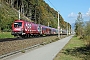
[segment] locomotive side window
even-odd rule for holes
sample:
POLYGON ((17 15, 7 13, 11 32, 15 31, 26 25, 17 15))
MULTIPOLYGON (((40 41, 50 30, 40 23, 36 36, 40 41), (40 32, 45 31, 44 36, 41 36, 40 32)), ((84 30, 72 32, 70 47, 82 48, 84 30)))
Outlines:
POLYGON ((14 25, 15 28, 21 27, 22 26, 22 22, 15 22, 14 25))
POLYGON ((40 30, 40 28, 42 27, 38 26, 37 28, 40 33, 41 28, 40 30))

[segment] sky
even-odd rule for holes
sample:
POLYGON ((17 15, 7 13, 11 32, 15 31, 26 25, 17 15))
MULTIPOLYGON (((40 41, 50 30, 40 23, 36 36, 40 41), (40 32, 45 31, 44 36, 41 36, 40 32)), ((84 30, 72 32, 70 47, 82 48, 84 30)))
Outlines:
POLYGON ((82 13, 83 21, 89 21, 90 19, 90 0, 44 0, 48 5, 54 9, 54 10, 59 11, 59 12, 62 16, 64 20, 65 21, 71 24, 74 23, 75 23, 75 21, 77 18, 79 12, 81 12, 82 13))

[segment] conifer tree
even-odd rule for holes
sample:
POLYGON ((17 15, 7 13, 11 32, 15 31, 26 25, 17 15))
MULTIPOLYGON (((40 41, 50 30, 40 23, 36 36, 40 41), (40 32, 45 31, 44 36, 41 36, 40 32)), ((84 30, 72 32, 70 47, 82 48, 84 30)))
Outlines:
POLYGON ((83 34, 83 20, 81 12, 79 12, 77 18, 76 22, 75 23, 75 31, 77 36, 82 36, 83 34))

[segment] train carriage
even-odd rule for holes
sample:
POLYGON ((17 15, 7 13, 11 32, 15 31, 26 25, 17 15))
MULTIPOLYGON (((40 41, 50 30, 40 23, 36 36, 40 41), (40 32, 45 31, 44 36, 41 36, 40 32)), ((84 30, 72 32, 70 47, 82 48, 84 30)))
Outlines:
POLYGON ((58 30, 54 28, 51 29, 51 34, 54 35, 58 34, 58 30))
POLYGON ((42 35, 50 35, 51 33, 51 28, 47 26, 41 25, 41 29, 42 35))

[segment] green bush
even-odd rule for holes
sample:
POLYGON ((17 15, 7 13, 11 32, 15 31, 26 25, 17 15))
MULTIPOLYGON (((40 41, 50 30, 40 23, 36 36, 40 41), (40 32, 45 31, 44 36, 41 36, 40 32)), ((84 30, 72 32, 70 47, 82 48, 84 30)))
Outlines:
POLYGON ((86 42, 85 41, 86 45, 86 46, 90 46, 90 36, 85 36, 84 38, 86 42))
POLYGON ((84 36, 85 42, 87 46, 90 46, 90 21, 86 22, 84 33, 84 36))

